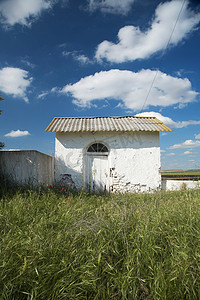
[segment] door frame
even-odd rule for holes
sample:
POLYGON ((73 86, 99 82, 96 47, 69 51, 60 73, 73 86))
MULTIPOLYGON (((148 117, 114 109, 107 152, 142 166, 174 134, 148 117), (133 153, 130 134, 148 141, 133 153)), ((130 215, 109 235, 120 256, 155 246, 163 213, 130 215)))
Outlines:
POLYGON ((106 189, 108 192, 110 188, 110 184, 109 167, 109 149, 108 145, 104 142, 100 141, 94 141, 90 143, 89 143, 85 149, 84 150, 84 166, 83 179, 84 187, 86 190, 90 189, 89 184, 89 172, 88 168, 89 162, 89 157, 93 156, 94 157, 107 157, 107 164, 108 162, 107 171, 107 180, 106 189), (95 143, 101 143, 105 145, 108 149, 108 152, 87 152, 88 148, 95 143))

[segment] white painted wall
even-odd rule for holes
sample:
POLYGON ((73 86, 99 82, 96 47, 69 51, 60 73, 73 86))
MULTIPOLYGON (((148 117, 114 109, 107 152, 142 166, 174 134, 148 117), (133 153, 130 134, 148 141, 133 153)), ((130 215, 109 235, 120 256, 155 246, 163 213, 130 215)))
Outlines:
POLYGON ((51 185, 54 181, 54 158, 50 156, 34 150, 22 150, 20 151, 0 151, 0 173, 6 177, 9 181, 15 182, 19 184, 42 185, 51 185))
POLYGON ((163 179, 162 182, 162 189, 174 191, 172 190, 180 190, 184 188, 185 189, 193 189, 198 188, 200 187, 200 183, 199 181, 185 180, 177 180, 167 179, 163 179))
POLYGON ((85 133, 56 133, 55 152, 55 177, 57 181, 60 181, 63 176, 67 176, 68 180, 74 183, 78 189, 85 187, 86 183, 85 181, 87 169, 86 168, 86 159, 87 157, 86 150, 89 145, 96 142, 104 143, 109 149, 108 161, 109 175, 109 182, 110 190, 123 192, 130 191, 147 191, 156 189, 161 187, 160 164, 160 157, 159 134, 158 132, 99 132, 93 133, 91 132, 85 133))

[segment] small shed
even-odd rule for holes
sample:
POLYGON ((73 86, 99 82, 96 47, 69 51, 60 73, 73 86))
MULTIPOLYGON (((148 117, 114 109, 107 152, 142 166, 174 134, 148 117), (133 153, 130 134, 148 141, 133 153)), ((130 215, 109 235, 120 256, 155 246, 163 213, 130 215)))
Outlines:
POLYGON ((57 182, 69 185, 78 189, 84 188, 96 192, 105 190, 112 192, 149 191, 161 188, 160 158, 159 131, 172 131, 160 121, 154 117, 142 117, 126 116, 124 117, 55 117, 46 129, 47 132, 56 131, 55 150, 55 178, 57 182))

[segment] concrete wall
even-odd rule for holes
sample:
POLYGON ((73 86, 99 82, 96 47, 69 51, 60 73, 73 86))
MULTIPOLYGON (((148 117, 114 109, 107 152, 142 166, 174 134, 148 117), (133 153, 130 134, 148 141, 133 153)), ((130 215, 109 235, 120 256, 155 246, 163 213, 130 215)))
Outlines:
POLYGON ((95 133, 90 132, 86 133, 56 133, 55 154, 55 177, 58 182, 65 181, 75 186, 79 189, 87 185, 86 179, 87 177, 87 155, 86 151, 88 146, 93 143, 100 142, 105 144, 109 150, 108 158, 109 178, 109 191, 116 191, 124 192, 133 191, 148 191, 160 188, 161 187, 160 164, 160 157, 159 134, 158 132, 101 132, 95 133))
POLYGON ((40 152, 34 150, 26 151, 0 151, 0 171, 2 175, 7 176, 8 180, 13 181, 20 184, 41 185, 48 185, 54 183, 54 158, 40 152))
POLYGON ((176 180, 166 179, 162 179, 162 189, 167 190, 172 190, 170 191, 176 190, 180 190, 184 188, 185 189, 191 189, 198 188, 200 187, 200 183, 199 181, 185 180, 176 180))

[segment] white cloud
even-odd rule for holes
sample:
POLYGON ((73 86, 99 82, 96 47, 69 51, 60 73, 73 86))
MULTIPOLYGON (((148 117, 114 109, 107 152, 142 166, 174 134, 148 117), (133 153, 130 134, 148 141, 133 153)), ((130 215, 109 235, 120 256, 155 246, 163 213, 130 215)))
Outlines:
POLYGON ((27 89, 30 85, 32 80, 32 78, 28 77, 28 72, 22 69, 18 68, 8 67, 4 67, 6 68, 0 69, 0 91, 1 91, 7 94, 10 94, 15 97, 19 97, 23 98, 28 103, 28 99, 26 95, 27 89))
POLYGON ((93 63, 87 56, 83 55, 78 55, 74 58, 82 64, 88 64, 93 63))
POLYGON ((195 139, 200 139, 200 134, 195 134, 195 139))
POLYGON ((175 153, 168 153, 170 154, 166 154, 166 156, 175 156, 175 153))
POLYGON ((188 155, 192 153, 191 151, 186 151, 182 154, 184 155, 188 155))
POLYGON ((15 130, 17 131, 12 130, 11 132, 4 135, 6 137, 13 137, 11 138, 26 136, 31 134, 27 131, 15 130))
POLYGON ((22 58, 21 61, 22 63, 29 67, 33 69, 33 67, 34 69, 36 65, 32 63, 27 59, 26 58, 22 58))
POLYGON ((0 151, 22 151, 19 149, 6 149, 2 148, 4 149, 0 149, 0 151))
POLYGON ((22 25, 30 26, 33 20, 39 16, 43 10, 50 8, 52 5, 52 0, 2 0, 0 3, 0 9, 1 23, 2 23, 8 26, 12 26, 18 23, 22 25))
POLYGON ((72 52, 74 51, 68 51, 64 50, 63 52, 62 50, 62 55, 64 56, 68 56, 74 53, 72 52))
POLYGON ((94 11, 98 9, 102 11, 103 13, 107 13, 120 14, 124 15, 128 13, 131 8, 132 5, 135 0, 89 0, 88 2, 88 6, 90 11, 94 11))
MULTIPOLYGON (((154 78, 156 71, 148 70, 142 70, 137 73, 125 70, 111 69, 113 70, 99 72, 81 79, 81 80, 74 84, 67 84, 62 90, 63 93, 70 93, 74 98, 73 102, 77 105, 83 107, 90 107, 92 100, 113 99, 123 102, 124 106, 133 110, 136 111, 141 109, 148 93, 153 78, 154 78)), ((174 77, 158 71, 157 75, 157 79, 152 89, 145 107, 152 106, 161 106, 165 107, 181 103, 188 103, 194 101, 196 96, 198 93, 192 90, 190 81, 187 78, 183 79, 174 77)))
POLYGON ((79 51, 73 50, 75 51, 63 51, 62 54, 64 56, 72 56, 72 58, 82 64, 82 65, 94 63, 94 61, 90 59, 85 55, 84 54, 80 54, 80 51, 79 51))
MULTIPOLYGON (((175 25, 178 16, 183 3, 183 0, 174 0, 174 1, 162 3, 156 8, 155 16, 148 30, 142 32, 139 27, 131 26, 126 26, 120 29, 118 33, 118 41, 116 44, 106 40, 98 45, 95 57, 99 61, 106 59, 107 61, 121 63, 127 61, 133 61, 137 59, 144 59, 161 50, 165 49, 175 25)), ((193 30, 200 21, 200 14, 197 14, 188 8, 189 1, 186 1, 179 19, 177 23, 169 44, 174 46, 184 39, 193 30)))
MULTIPOLYGON (((200 121, 191 120, 187 121, 179 121, 177 122, 168 117, 166 117, 157 112, 153 112, 153 111, 151 112, 145 112, 137 114, 136 116, 156 117, 158 119, 166 125, 170 127, 171 128, 182 128, 186 127, 190 125, 199 125, 200 123, 200 121)), ((200 134, 199 137, 200 139, 200 134)))
POLYGON ((174 146, 169 147, 169 149, 180 149, 189 148, 193 148, 200 147, 200 141, 188 140, 184 141, 183 143, 172 145, 174 146))
POLYGON ((49 93, 50 92, 42 92, 36 97, 39 99, 45 98, 49 93))
POLYGON ((57 87, 53 87, 51 90, 52 93, 59 93, 59 88, 57 87))

